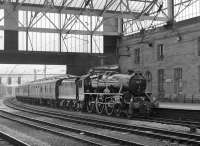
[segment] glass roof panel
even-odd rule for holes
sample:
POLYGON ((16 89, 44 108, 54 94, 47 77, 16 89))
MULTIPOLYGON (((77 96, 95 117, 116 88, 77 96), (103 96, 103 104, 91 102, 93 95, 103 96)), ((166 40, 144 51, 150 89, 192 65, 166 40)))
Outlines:
MULTIPOLYGON (((148 5, 154 0, 18 0, 19 3, 32 4, 46 5, 47 4, 53 6, 61 6, 64 4, 65 7, 69 7, 84 8, 100 9, 101 10, 105 8, 106 6, 106 10, 121 11, 128 11, 139 12, 148 7, 148 5)), ((16 0, 11 0, 11 2, 16 2, 16 0)), ((3 2, 5 0, 0 0, 1 1, 3 2)))

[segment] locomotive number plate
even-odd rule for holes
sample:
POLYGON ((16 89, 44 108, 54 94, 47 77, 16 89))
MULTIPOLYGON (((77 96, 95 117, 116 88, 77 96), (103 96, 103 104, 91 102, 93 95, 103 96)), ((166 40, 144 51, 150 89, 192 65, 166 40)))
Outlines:
POLYGON ((136 83, 139 84, 142 82, 139 80, 137 80, 136 83))
POLYGON ((139 108, 140 107, 140 103, 139 102, 135 102, 137 103, 134 103, 134 108, 139 108))

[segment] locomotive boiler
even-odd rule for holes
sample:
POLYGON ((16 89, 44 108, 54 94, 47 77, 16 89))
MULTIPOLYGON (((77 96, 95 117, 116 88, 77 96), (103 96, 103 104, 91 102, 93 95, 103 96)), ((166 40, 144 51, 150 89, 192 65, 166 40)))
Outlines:
POLYGON ((145 93, 146 85, 146 81, 141 73, 135 73, 131 75, 125 74, 120 74, 116 72, 111 71, 103 74, 99 74, 89 73, 87 75, 79 76, 80 77, 75 76, 54 78, 39 80, 24 84, 16 88, 16 98, 19 100, 32 103, 43 105, 50 105, 48 106, 63 108, 68 110, 72 110, 88 112, 95 112, 98 114, 103 114, 119 116, 123 113, 127 114, 129 116, 135 113, 146 115, 151 113, 152 109, 156 104, 150 94, 145 93))

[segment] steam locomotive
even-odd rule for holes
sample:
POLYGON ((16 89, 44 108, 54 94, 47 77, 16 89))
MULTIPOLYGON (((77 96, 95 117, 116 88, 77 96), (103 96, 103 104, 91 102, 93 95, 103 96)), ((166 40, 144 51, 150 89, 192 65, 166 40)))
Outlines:
POLYGON ((86 75, 80 76, 79 77, 75 76, 59 77, 52 78, 34 81, 17 87, 16 90, 16 98, 21 101, 37 104, 50 106, 55 107, 63 108, 68 110, 83 111, 91 113, 95 112, 98 114, 103 114, 119 116, 124 113, 128 116, 131 116, 137 113, 144 115, 149 115, 152 111, 153 107, 157 106, 156 100, 152 97, 150 93, 145 93, 146 85, 146 80, 141 73, 135 73, 131 75, 127 74, 120 74, 116 72, 111 71, 103 74, 95 74, 91 72, 86 75))

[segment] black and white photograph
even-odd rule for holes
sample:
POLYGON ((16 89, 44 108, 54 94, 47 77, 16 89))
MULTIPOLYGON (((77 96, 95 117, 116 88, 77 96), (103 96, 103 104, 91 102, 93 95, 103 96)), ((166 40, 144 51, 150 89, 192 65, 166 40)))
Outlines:
POLYGON ((200 146, 200 0, 0 0, 0 146, 200 146))

